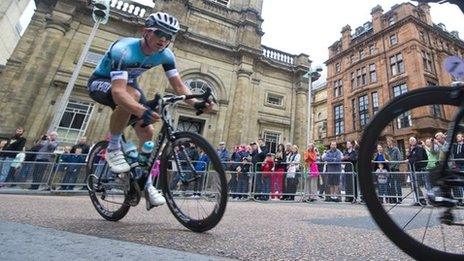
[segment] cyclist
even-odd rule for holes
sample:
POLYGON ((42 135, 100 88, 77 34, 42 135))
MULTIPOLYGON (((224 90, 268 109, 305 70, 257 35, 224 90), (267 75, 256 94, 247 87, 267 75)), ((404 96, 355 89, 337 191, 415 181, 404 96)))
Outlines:
MULTIPOLYGON (((111 107, 113 111, 111 115, 109 128, 111 136, 107 150, 107 163, 113 173, 122 173, 130 171, 130 167, 123 154, 120 141, 122 133, 131 118, 139 118, 133 126, 141 144, 146 141, 151 140, 153 136, 153 128, 151 124, 159 119, 159 115, 147 106, 144 94, 136 81, 139 76, 151 68, 161 65, 170 84, 178 95, 186 95, 191 94, 190 90, 182 81, 176 68, 174 55, 168 46, 173 40, 180 28, 178 20, 169 14, 157 11, 146 18, 141 38, 122 38, 113 43, 95 69, 88 82, 88 89, 90 97, 98 103, 111 107)), ((164 197, 152 185, 148 180, 145 188, 147 200, 147 208, 149 208, 149 203, 153 206, 158 206, 165 203, 164 197)), ((214 104, 210 102, 200 102, 194 99, 186 102, 196 109, 209 112, 214 104)))

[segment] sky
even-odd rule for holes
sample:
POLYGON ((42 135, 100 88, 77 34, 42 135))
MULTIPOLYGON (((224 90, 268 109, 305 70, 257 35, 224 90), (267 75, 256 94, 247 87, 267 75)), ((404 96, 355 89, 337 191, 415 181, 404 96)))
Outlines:
MULTIPOLYGON (((353 30, 371 19, 370 13, 373 7, 379 4, 386 13, 393 5, 405 2, 410 2, 416 5, 416 1, 398 0, 283 0, 263 0, 262 16, 264 20, 262 27, 265 34, 262 38, 263 45, 295 55, 302 53, 308 54, 313 62, 313 67, 320 66, 324 67, 324 63, 328 58, 328 47, 341 38, 341 28, 348 24, 353 30)), ((464 15, 457 6, 446 4, 430 4, 433 23, 444 23, 448 31, 459 31, 461 39, 464 39, 464 15)), ((152 6, 153 0, 132 0, 152 6)))

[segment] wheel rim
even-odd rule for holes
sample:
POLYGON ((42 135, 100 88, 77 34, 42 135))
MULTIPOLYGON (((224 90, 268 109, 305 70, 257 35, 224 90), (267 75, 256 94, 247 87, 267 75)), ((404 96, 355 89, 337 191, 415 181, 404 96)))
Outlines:
MULTIPOLYGON (((394 191, 389 191, 385 193, 383 185, 385 181, 379 173, 373 173, 369 156, 363 155, 373 155, 375 151, 375 140, 383 140, 375 137, 388 132, 386 128, 393 120, 394 125, 398 116, 404 116, 405 112, 417 106, 427 109, 434 110, 430 105, 441 103, 457 106, 461 103, 453 95, 454 90, 441 88, 429 88, 428 90, 416 91, 411 92, 407 98, 397 98, 383 109, 364 131, 359 156, 360 185, 368 207, 378 225, 391 240, 414 258, 431 258, 435 257, 462 258, 464 247, 463 241, 464 237, 464 229, 460 227, 445 227, 437 222, 437 215, 441 213, 437 208, 429 207, 404 207, 411 196, 404 189, 403 183, 401 197, 394 191), (400 205, 390 204, 380 204, 379 198, 393 198, 398 199, 402 198, 404 202, 400 205), (395 103, 399 105, 393 107, 395 103)), ((398 178, 402 175, 401 170, 387 177, 387 188, 397 187, 392 180, 405 180, 398 178)), ((462 222, 464 215, 464 211, 460 208, 457 216, 462 222)), ((417 174, 424 181, 428 171, 417 174)), ((412 180, 417 184, 421 187, 420 181, 412 180)))
POLYGON ((216 151, 211 151, 210 145, 198 141, 193 134, 188 134, 188 137, 179 138, 173 143, 169 143, 163 152, 164 157, 161 164, 161 173, 165 173, 163 178, 164 190, 168 206, 179 221, 190 229, 197 231, 202 231, 207 230, 215 226, 221 218, 224 212, 227 199, 227 188, 223 185, 226 181, 224 177, 224 170, 218 167, 209 156, 208 163, 202 161, 202 158, 196 160, 193 151, 202 151, 208 154, 216 151), (201 176, 193 181, 192 168, 188 165, 191 162, 196 173, 201 176), (182 177, 175 161, 175 157, 180 160, 179 166, 182 171, 182 177), (190 143, 195 144, 196 149, 185 147, 190 143))

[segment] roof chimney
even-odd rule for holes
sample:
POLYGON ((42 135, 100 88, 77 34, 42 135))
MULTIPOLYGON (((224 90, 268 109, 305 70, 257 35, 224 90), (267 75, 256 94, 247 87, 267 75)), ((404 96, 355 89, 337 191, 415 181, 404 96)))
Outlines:
POLYGON ((371 11, 372 19, 372 25, 374 32, 374 33, 379 32, 382 28, 381 21, 381 17, 383 13, 383 10, 381 6, 380 5, 376 5, 371 11))

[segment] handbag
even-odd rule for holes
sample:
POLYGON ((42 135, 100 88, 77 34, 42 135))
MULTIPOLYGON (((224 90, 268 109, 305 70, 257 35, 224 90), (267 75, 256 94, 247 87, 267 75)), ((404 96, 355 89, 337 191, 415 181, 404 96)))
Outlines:
POLYGON ((295 178, 296 174, 296 166, 292 165, 291 164, 288 168, 286 178, 295 178))

